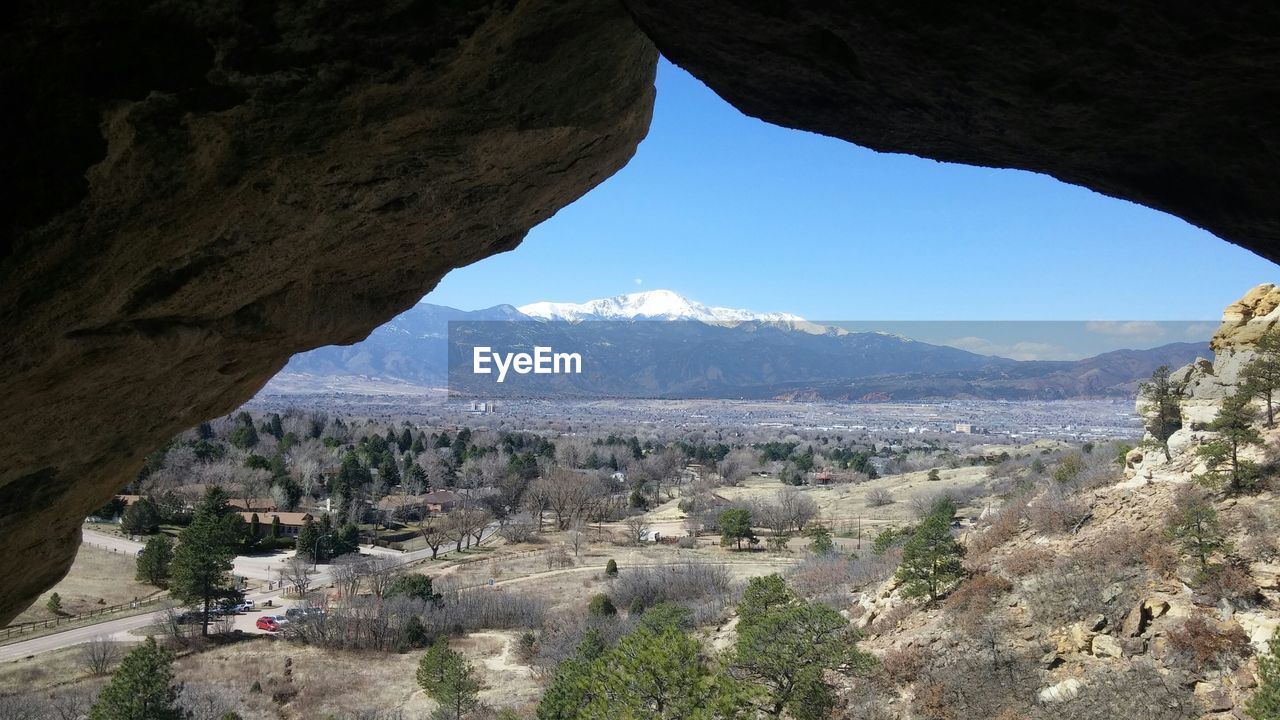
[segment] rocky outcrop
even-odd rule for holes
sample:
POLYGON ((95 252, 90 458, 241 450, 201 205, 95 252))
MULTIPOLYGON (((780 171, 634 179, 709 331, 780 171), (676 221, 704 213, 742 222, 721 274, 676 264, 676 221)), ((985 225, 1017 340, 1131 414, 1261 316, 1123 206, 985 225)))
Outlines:
MULTIPOLYGON (((1214 357, 1212 361, 1202 358, 1173 372, 1171 377, 1185 385, 1185 395, 1181 407, 1183 427, 1169 438, 1169 448, 1173 457, 1172 468, 1182 471, 1193 469, 1199 460, 1190 451, 1206 439, 1205 426, 1213 420, 1226 397, 1236 391, 1242 369, 1254 355, 1254 346, 1259 337, 1280 323, 1280 287, 1267 283, 1252 288, 1242 298, 1225 309, 1221 324, 1211 340, 1214 357)), ((1127 469, 1140 476, 1149 477, 1159 469, 1167 469, 1162 452, 1138 447, 1127 456, 1127 469)), ((1139 396, 1136 407, 1140 414, 1144 412, 1144 402, 1139 396)), ((1251 447, 1246 453, 1257 453, 1251 447)))
POLYGON ((421 297, 450 269, 517 246, 524 233, 625 165, 649 127, 657 53, 619 5, 585 1, 378 3, 129 3, 104 1, 9 12, 2 37, 6 175, 17 182, 4 200, 11 248, 0 259, 0 394, 6 401, 0 420, 0 623, 64 574, 76 551, 81 519, 131 479, 145 454, 183 428, 231 410, 247 399, 296 352, 325 344, 353 342, 421 297))
POLYGON ((624 0, 664 55, 688 70, 745 113, 776 124, 822 133, 881 151, 909 153, 945 161, 1031 170, 1167 211, 1274 260, 1280 260, 1280 163, 1280 125, 1263 100, 1280 92, 1280 44, 1280 5, 1254 1, 1234 4, 1227 10, 1146 2, 1117 3, 1094 0, 1013 5, 990 1, 948 4, 838 2, 831 0, 797 0, 790 2, 624 0))

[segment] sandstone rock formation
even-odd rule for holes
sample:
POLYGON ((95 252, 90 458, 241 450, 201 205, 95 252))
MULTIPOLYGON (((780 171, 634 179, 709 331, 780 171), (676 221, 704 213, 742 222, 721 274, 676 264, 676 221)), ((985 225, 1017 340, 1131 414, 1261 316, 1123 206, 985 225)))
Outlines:
POLYGON ((795 0, 791 2, 624 0, 665 56, 695 75, 745 113, 779 125, 818 132, 881 151, 904 152, 952 162, 1032 170, 1167 211, 1274 260, 1280 259, 1280 164, 1280 121, 1265 108, 1280 94, 1280 6, 1262 2, 1236 3, 1225 9, 1155 3, 1078 0, 1062 3, 880 3, 795 0))
MULTIPOLYGON (((1185 384, 1185 398, 1182 404, 1183 427, 1169 438, 1174 470, 1187 470, 1195 467, 1199 459, 1191 451, 1207 437, 1203 428, 1214 419, 1223 400, 1236 390, 1241 370, 1254 355, 1253 346, 1259 337, 1280 323, 1280 287, 1269 283, 1252 288, 1239 300, 1224 309, 1222 322, 1211 341, 1215 356, 1212 362, 1204 358, 1173 372, 1172 377, 1185 384)), ((1143 448, 1133 450, 1127 459, 1127 467, 1136 474, 1147 476, 1165 466, 1163 454, 1143 448)), ((1140 397, 1137 402, 1138 413, 1143 413, 1143 402, 1140 397)), ((1259 450, 1249 449, 1248 454, 1257 454, 1259 450)))
POLYGON ((268 5, 100 2, 31 12, 3 30, 6 176, 17 182, 4 207, 11 246, 0 260, 0 392, 6 403, 0 422, 0 623, 64 574, 78 546, 80 520, 133 477, 145 454, 179 430, 232 409, 247 399, 296 352, 330 343, 352 342, 419 299, 450 269, 517 246, 527 231, 622 167, 649 127, 657 53, 619 6, 606 2, 320 3, 302 1, 268 5))

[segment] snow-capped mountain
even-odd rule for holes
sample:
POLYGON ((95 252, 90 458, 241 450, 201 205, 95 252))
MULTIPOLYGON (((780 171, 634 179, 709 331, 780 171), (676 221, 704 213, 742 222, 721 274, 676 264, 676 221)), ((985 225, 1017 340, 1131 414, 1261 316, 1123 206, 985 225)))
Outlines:
POLYGON ((692 320, 704 322, 727 323, 755 321, 768 322, 803 322, 803 318, 789 313, 775 312, 758 313, 750 310, 706 305, 689 299, 669 290, 652 290, 587 301, 583 303, 538 302, 518 307, 519 312, 531 317, 547 320, 578 321, 587 320, 633 320, 637 319, 692 320))

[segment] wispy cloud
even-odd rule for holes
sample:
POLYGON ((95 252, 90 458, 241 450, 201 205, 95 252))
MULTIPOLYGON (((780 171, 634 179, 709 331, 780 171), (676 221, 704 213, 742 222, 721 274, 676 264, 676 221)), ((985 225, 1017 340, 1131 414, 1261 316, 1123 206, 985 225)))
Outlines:
POLYGON ((1087 331, 1098 334, 1141 339, 1154 339, 1163 337, 1167 330, 1159 323, 1151 321, 1093 321, 1086 323, 1085 327, 1087 331))
POLYGON ((643 282, 642 278, 636 277, 633 281, 636 286, 640 286, 644 283, 643 282))
POLYGON ((986 338, 974 336, 968 336, 941 341, 943 344, 972 352, 987 355, 994 355, 1016 360, 1075 360, 1084 356, 1079 353, 1071 352, 1060 346, 1050 343, 1031 341, 1017 341, 1009 343, 994 342, 986 338))

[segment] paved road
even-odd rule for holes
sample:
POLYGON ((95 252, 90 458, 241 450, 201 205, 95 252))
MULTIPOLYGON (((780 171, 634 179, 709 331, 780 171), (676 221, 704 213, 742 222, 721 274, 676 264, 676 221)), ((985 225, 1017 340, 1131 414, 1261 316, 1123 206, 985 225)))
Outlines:
MULTIPOLYGON (((95 638, 106 636, 119 640, 139 640, 129 632, 163 621, 165 609, 139 615, 109 620, 5 645, 0 646, 0 662, 6 662, 87 642, 95 638)), ((268 557, 236 558, 235 573, 257 579, 267 579, 267 563, 273 564, 274 581, 279 579, 278 569, 293 551, 268 557)), ((84 542, 120 552, 135 554, 144 544, 116 536, 84 530, 84 542)), ((431 558, 430 549, 401 553, 381 549, 361 548, 364 554, 389 554, 404 564, 431 558)), ((260 608, 268 598, 279 608, 288 606, 288 601, 281 602, 281 589, 251 593, 245 596, 255 601, 260 608)), ((312 578, 313 587, 331 583, 332 578, 326 566, 322 566, 312 578)), ((237 628, 253 631, 252 624, 263 612, 256 612, 237 618, 237 628)), ((450 546, 439 550, 440 557, 454 552, 454 547, 450 546)), ((485 540, 489 539, 498 527, 494 524, 485 540)))

